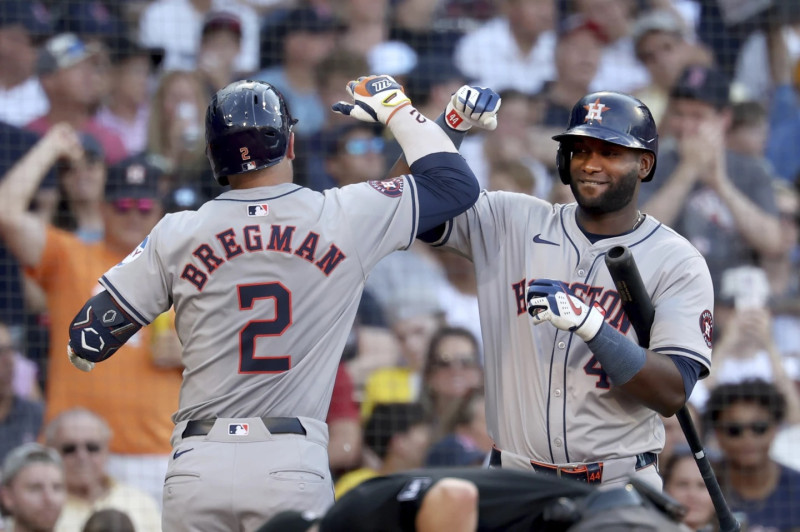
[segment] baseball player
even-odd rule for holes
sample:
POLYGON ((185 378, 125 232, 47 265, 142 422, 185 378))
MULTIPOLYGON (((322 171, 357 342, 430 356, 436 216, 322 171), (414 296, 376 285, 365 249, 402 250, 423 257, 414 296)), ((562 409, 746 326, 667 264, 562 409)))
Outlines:
POLYGON ((713 292, 707 264, 699 252, 672 230, 636 209, 639 185, 651 179, 655 170, 658 134, 651 113, 643 103, 622 93, 596 92, 585 96, 573 107, 566 132, 554 137, 560 144, 557 161, 560 179, 571 187, 576 203, 552 205, 535 197, 504 192, 483 192, 474 206, 445 225, 423 235, 423 239, 471 258, 476 272, 484 348, 488 430, 495 443, 490 462, 495 466, 522 468, 592 483, 615 484, 634 474, 660 489, 656 458, 664 443, 664 429, 657 412, 670 417, 684 404, 698 378, 708 375, 711 357, 713 292), (604 262, 605 252, 617 245, 629 246, 656 310, 649 350, 638 347, 634 330, 622 311, 619 295, 604 262))
MULTIPOLYGON (((71 325, 68 358, 84 371, 112 355, 131 335, 173 305, 176 328, 183 346, 184 376, 172 440, 174 449, 165 480, 163 522, 164 530, 253 530, 277 510, 289 508, 321 512, 334 501, 328 462, 326 417, 339 359, 351 327, 367 275, 378 260, 393 251, 408 247, 417 236, 472 206, 479 193, 475 177, 441 128, 418 112, 392 77, 370 76, 349 83, 347 89, 354 103, 339 102, 333 109, 365 121, 386 124, 398 140, 411 167, 411 174, 383 181, 371 181, 318 193, 291 183, 294 152, 293 119, 280 93, 268 83, 241 80, 226 87, 213 96, 206 115, 207 154, 217 181, 232 188, 196 210, 166 215, 135 251, 99 279, 104 291, 88 300, 71 325)), ((462 87, 450 110, 469 123, 495 115, 500 99, 493 91, 462 87)))
POLYGON ((604 490, 562 479, 506 469, 485 469, 464 467, 420 469, 373 478, 351 490, 321 517, 308 513, 285 511, 277 515, 256 532, 369 532, 379 530, 383 532, 456 532, 571 531, 626 530, 670 532, 689 532, 674 519, 682 511, 675 502, 659 493, 632 484, 604 490))

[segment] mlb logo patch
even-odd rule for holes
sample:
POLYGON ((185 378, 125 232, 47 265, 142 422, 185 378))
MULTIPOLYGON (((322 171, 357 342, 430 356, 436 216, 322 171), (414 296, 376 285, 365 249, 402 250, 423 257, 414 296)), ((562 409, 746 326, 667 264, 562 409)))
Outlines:
POLYGON ((248 161, 241 164, 242 171, 248 171, 255 170, 256 168, 256 163, 253 161, 248 161))
POLYGON ((267 216, 269 211, 268 204, 257 204, 253 205, 247 205, 248 212, 248 216, 255 217, 267 216))
POLYGON ((249 434, 249 423, 231 423, 228 427, 228 431, 229 435, 235 435, 239 436, 240 435, 244 436, 249 434))

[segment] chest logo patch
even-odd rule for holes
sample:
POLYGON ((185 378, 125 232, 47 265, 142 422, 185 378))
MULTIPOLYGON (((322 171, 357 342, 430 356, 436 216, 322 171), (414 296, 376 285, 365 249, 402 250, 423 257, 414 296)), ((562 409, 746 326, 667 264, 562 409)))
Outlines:
POLYGON ((385 196, 392 198, 396 198, 402 196, 403 191, 404 181, 402 177, 395 178, 381 181, 372 180, 367 182, 370 186, 385 196))
POLYGON ((254 204, 247 206, 247 210, 248 216, 253 217, 260 217, 267 216, 269 212, 269 208, 268 204, 254 204))
POLYGON ((713 320, 712 313, 708 310, 706 310, 701 313, 699 321, 699 326, 707 347, 712 348, 713 328, 713 320))

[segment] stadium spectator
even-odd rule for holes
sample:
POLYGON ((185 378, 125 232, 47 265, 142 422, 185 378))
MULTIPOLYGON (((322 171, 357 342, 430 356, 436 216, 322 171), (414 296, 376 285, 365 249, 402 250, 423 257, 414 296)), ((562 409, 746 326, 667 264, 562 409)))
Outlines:
POLYGON ((690 63, 710 66, 713 61, 712 53, 701 44, 690 42, 689 29, 678 13, 667 9, 659 9, 642 13, 636 20, 631 30, 636 57, 647 70, 650 78, 650 83, 633 92, 633 95, 645 103, 651 111, 659 126, 666 110, 670 91, 684 70, 690 63))
POLYGON ((236 79, 235 70, 235 59, 241 51, 242 27, 240 18, 235 14, 225 11, 212 11, 207 13, 203 21, 197 63, 197 70, 204 79, 209 99, 218 91, 236 79))
POLYGON ((769 109, 769 121, 770 129, 767 147, 767 156, 779 176, 794 184, 800 176, 800 152, 795 148, 800 141, 800 59, 793 61, 789 59, 788 47, 782 31, 774 30, 767 34, 768 39, 769 63, 774 89, 771 94, 769 109))
POLYGON ((632 35, 632 30, 637 11, 637 3, 632 0, 576 0, 576 7, 575 11, 597 26, 600 34, 604 36, 605 41, 598 71, 589 90, 612 90, 624 92, 631 92, 648 84, 649 74, 636 57, 632 35))
POLYGON ((81 133, 80 137, 84 155, 80 160, 68 163, 64 162, 59 165, 59 184, 60 200, 51 218, 53 225, 61 229, 72 232, 85 243, 93 243, 102 240, 104 227, 102 208, 107 171, 102 147, 96 139, 89 134, 81 133))
POLYGON ((138 532, 160 532, 161 520, 157 502, 148 494, 113 478, 107 471, 109 456, 109 444, 112 439, 111 429, 101 417, 86 409, 77 408, 64 411, 48 423, 44 430, 44 441, 47 446, 59 451, 64 467, 67 498, 56 527, 56 532, 73 532, 82 528, 93 512, 101 509, 112 508, 126 512, 131 518, 138 532))
POLYGON ((726 78, 717 71, 699 66, 692 66, 686 69, 670 94, 669 113, 662 127, 664 141, 659 149, 659 162, 651 187, 643 187, 639 195, 641 209, 687 238, 705 257, 718 296, 723 272, 727 268, 755 263, 754 257, 780 252, 780 229, 774 195, 771 185, 772 176, 758 159, 733 152, 726 147, 725 135, 731 124, 729 85, 726 78))
POLYGON ((747 96, 766 105, 772 100, 774 92, 777 88, 774 74, 771 54, 772 40, 776 38, 784 40, 786 57, 792 65, 800 61, 800 21, 781 20, 772 22, 764 28, 754 32, 748 36, 738 51, 734 79, 746 92, 747 96))
POLYGON ((790 530, 800 527, 800 507, 795 503, 800 497, 800 472, 779 464, 769 457, 770 447, 786 413, 785 399, 775 386, 760 380, 718 386, 713 390, 707 405, 707 413, 723 456, 718 475, 729 506, 733 511, 745 513, 749 529, 776 530, 790 530))
MULTIPOLYGON (((668 417, 660 416, 665 431, 664 446, 662 450, 659 454, 659 463, 666 464, 674 453, 684 447, 689 446, 686 437, 681 427, 677 415, 668 417)), ((687 403, 686 406, 701 441, 704 441, 703 418, 697 408, 691 403, 687 403)))
POLYGON ((483 377, 480 362, 479 344, 475 336, 468 329, 446 326, 436 331, 429 342, 422 372, 422 382, 421 403, 425 406, 428 417, 432 422, 436 439, 440 438, 443 434, 444 425, 460 407, 463 400, 475 390, 482 387, 483 377))
POLYGON ((685 507, 687 511, 682 521, 687 526, 693 531, 700 532, 712 532, 717 529, 715 509, 707 488, 690 448, 686 446, 677 448, 664 462, 664 466, 660 469, 664 483, 664 492, 672 497, 685 507))
POLYGON ((241 73, 250 73, 256 71, 259 65, 259 19, 255 11, 245 2, 234 0, 155 0, 146 7, 139 18, 139 41, 145 46, 165 48, 166 53, 163 67, 167 70, 192 70, 196 68, 203 20, 208 12, 222 10, 229 11, 239 17, 242 22, 242 34, 241 51, 235 59, 234 70, 241 73))
POLYGON ((554 79, 556 74, 554 64, 556 9, 554 0, 500 0, 499 5, 500 15, 465 35, 457 44, 454 55, 455 64, 473 84, 492 87, 499 92, 508 89, 515 89, 527 94, 534 94, 540 91, 544 82, 554 79))
POLYGON ((294 132, 301 139, 313 134, 322 128, 330 111, 322 107, 317 82, 317 70, 320 63, 335 46, 336 21, 328 15, 322 15, 312 8, 299 7, 289 12, 280 23, 272 37, 282 44, 281 63, 255 74, 254 79, 265 81, 273 85, 284 95, 291 113, 298 120, 294 132))
POLYGON ((768 133, 767 111, 761 103, 751 100, 734 102, 731 107, 731 123, 726 135, 726 143, 729 150, 735 153, 756 159, 766 167, 769 174, 773 175, 774 171, 770 166, 765 157, 765 149, 768 133))
POLYGON ((127 37, 121 36, 111 44, 110 51, 111 88, 105 104, 99 111, 96 118, 99 123, 119 135, 128 153, 132 155, 138 154, 146 148, 147 140, 147 126, 150 104, 150 81, 162 62, 164 53, 163 49, 145 48, 127 37))
POLYGON ((387 167, 386 159, 383 154, 384 148, 384 141, 378 130, 370 124, 361 122, 344 125, 330 132, 325 163, 326 172, 337 186, 341 187, 349 184, 381 179, 385 174, 387 167))
POLYGON ((537 190, 537 181, 535 176, 531 171, 529 167, 519 161, 509 160, 502 160, 491 165, 489 171, 488 190, 502 190, 532 195, 537 190))
POLYGON ((21 127, 48 112, 49 104, 35 71, 37 51, 36 41, 52 32, 53 28, 51 15, 42 2, 35 0, 5 0, 0 6, 0 121, 21 127))
POLYGON ((441 267, 445 277, 445 281, 439 285, 437 295, 444 313, 444 320, 447 325, 465 329, 471 333, 478 342, 478 361, 482 364, 482 333, 480 327, 480 319, 477 294, 478 288, 474 270, 470 261, 464 257, 451 253, 446 253, 437 248, 431 248, 432 254, 441 267))
POLYGON ((431 467, 477 466, 483 464, 487 457, 492 446, 492 441, 488 433, 485 414, 485 398, 483 392, 473 388, 466 396, 462 397, 456 410, 446 419, 441 432, 445 435, 430 447, 424 465, 431 467))
POLYGON ((355 79, 369 70, 366 58, 359 54, 337 47, 329 52, 327 56, 320 62, 316 74, 316 83, 320 100, 325 111, 325 122, 319 131, 301 140, 296 140, 301 148, 294 163, 295 171, 295 182, 318 191, 323 191, 336 185, 324 170, 324 162, 330 137, 337 131, 338 127, 352 122, 349 118, 338 113, 327 112, 335 103, 346 97, 345 87, 349 81, 355 79))
POLYGON ((144 329, 122 349, 127 352, 102 368, 103 374, 90 377, 75 370, 64 353, 76 301, 85 299, 100 288, 96 280, 110 267, 120 262, 144 239, 161 215, 157 189, 158 173, 139 159, 129 160, 109 174, 105 189, 103 242, 87 245, 73 235, 45 224, 25 209, 45 172, 61 157, 77 162, 82 151, 78 134, 68 124, 57 124, 0 180, 0 233, 5 244, 47 295, 50 323, 50 350, 48 359, 46 421, 60 412, 78 406, 92 408, 110 423, 115 435, 111 445, 111 465, 114 476, 150 491, 159 501, 167 464, 170 436, 174 427, 170 417, 176 409, 181 377, 180 369, 158 367, 152 360, 150 330, 144 329))
POLYGON ((336 499, 340 498, 348 491, 364 481, 375 476, 395 473, 417 468, 422 466, 430 444, 430 428, 425 419, 422 405, 414 401, 404 403, 385 403, 376 405, 364 427, 364 445, 371 454, 365 466, 345 474, 334 485, 336 499))
POLYGON ((26 443, 12 450, 5 458, 0 476, 0 501, 11 517, 5 521, 5 530, 17 532, 52 532, 64 504, 66 497, 62 462, 56 451, 35 443, 26 443))
MULTIPOLYGON (((427 0, 401 0, 392 3, 390 29, 388 39, 406 43, 414 50, 417 55, 422 56, 433 51, 446 57, 452 57, 457 42, 463 35, 463 30, 459 25, 459 19, 447 12, 455 2, 431 2, 427 0)), ((458 6, 464 6, 468 2, 457 1, 458 6)))
POLYGON ((44 407, 41 401, 36 401, 20 396, 14 388, 15 367, 19 356, 12 341, 12 337, 8 328, 4 323, 0 322, 0 462, 14 448, 22 444, 35 441, 39 434, 43 419, 44 407))
POLYGON ((151 101, 147 138, 147 153, 157 156, 165 168, 165 176, 160 181, 159 192, 165 195, 171 188, 184 184, 198 184, 209 199, 219 193, 219 188, 214 183, 205 153, 203 133, 205 113, 208 101, 201 78, 195 73, 186 71, 173 71, 165 74, 161 77, 151 101))
POLYGON ((27 124, 26 128, 43 136, 54 124, 66 122, 76 129, 93 135, 103 146, 107 162, 111 164, 118 162, 127 155, 124 145, 116 133, 98 123, 93 115, 96 110, 97 98, 95 85, 98 81, 98 71, 94 61, 97 49, 86 45, 73 34, 63 33, 48 40, 41 48, 37 61, 37 73, 50 104, 48 113, 27 124))
POLYGON ((94 512, 86 522, 80 532, 138 532, 130 518, 126 513, 116 509, 102 509, 94 512))

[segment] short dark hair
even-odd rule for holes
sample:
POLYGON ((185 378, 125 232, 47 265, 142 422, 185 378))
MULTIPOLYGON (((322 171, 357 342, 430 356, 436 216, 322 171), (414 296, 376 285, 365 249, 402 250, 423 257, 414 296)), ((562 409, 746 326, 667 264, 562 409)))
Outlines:
POLYGON ((387 455, 391 440, 395 435, 407 433, 412 427, 425 423, 424 411, 421 403, 380 403, 375 406, 364 430, 364 443, 383 460, 387 455))
POLYGON ((706 412, 712 426, 716 425, 723 412, 733 405, 740 403, 754 403, 768 411, 771 418, 774 422, 779 424, 784 420, 786 412, 786 401, 784 396, 773 384, 760 379, 754 379, 736 383, 719 385, 711 393, 706 406, 706 412))

